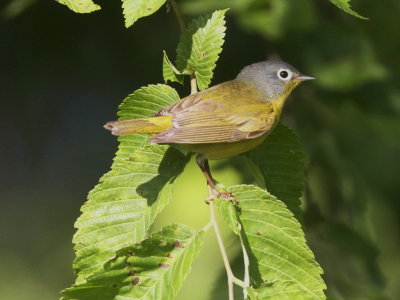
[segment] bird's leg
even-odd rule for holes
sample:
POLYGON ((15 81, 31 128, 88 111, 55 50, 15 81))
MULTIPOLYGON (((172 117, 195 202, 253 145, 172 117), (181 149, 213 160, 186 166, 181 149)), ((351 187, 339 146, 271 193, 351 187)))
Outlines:
POLYGON ((212 177, 210 169, 208 160, 203 156, 200 153, 198 156, 197 154, 196 161, 197 163, 206 178, 207 182, 207 184, 211 187, 212 191, 217 193, 218 192, 215 181, 214 180, 212 177))
POLYGON ((196 161, 201 170, 206 178, 208 186, 210 187, 212 194, 205 200, 207 204, 208 203, 215 198, 220 198, 226 200, 235 201, 235 200, 231 195, 229 192, 219 192, 216 183, 211 174, 211 171, 209 165, 208 159, 206 159, 203 155, 199 154, 198 154, 196 158, 196 161))

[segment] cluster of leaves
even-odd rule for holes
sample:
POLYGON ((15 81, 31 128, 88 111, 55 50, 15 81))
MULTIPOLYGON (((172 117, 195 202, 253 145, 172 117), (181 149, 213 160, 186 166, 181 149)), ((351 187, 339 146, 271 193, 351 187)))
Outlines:
MULTIPOLYGON (((173 299, 182 283, 201 247, 203 230, 197 231, 180 224, 170 225, 149 236, 149 229, 158 213, 170 202, 173 184, 189 159, 177 150, 168 146, 150 145, 145 135, 134 135, 119 138, 120 145, 110 172, 103 176, 97 186, 89 194, 88 200, 82 208, 82 214, 76 222, 77 231, 74 237, 76 259, 74 263, 77 279, 74 286, 62 292, 62 299, 113 299, 116 295, 129 299, 173 299)), ((267 189, 249 185, 233 186, 228 189, 238 201, 238 207, 227 201, 219 201, 220 211, 231 227, 239 236, 250 258, 250 276, 251 286, 247 288, 250 299, 280 299, 294 295, 312 299, 323 299, 325 286, 321 276, 322 270, 315 261, 312 253, 306 244, 299 220, 299 200, 303 187, 303 156, 297 138, 288 128, 280 125, 262 146, 248 154, 248 159, 260 181, 267 189)), ((226 11, 222 10, 193 21, 182 34, 177 53, 177 67, 173 66, 164 52, 163 72, 165 80, 181 81, 177 78, 187 74, 196 77, 200 89, 208 88, 224 39, 224 16, 226 11)), ((119 109, 120 120, 147 117, 180 99, 174 89, 165 85, 150 85, 136 91, 124 100, 119 109)))
POLYGON ((218 56, 222 50, 223 39, 225 30, 225 24, 224 17, 226 10, 215 11, 210 17, 202 17, 192 22, 182 34, 177 50, 176 67, 170 62, 165 51, 163 61, 163 76, 165 82, 174 81, 182 83, 183 75, 190 75, 195 76, 199 89, 203 90, 209 87, 218 56))
MULTIPOLYGON (((122 6, 125 19, 125 26, 129 27, 135 23, 138 19, 152 14, 160 8, 167 0, 122 0, 122 6)), ((58 2, 67 6, 76 13, 90 13, 100 9, 100 6, 96 4, 91 0, 55 0, 58 2)), ((365 19, 366 18, 351 9, 350 0, 329 0, 338 7, 348 13, 359 18, 365 19)), ((208 1, 210 6, 227 7, 233 7, 236 5, 243 8, 243 4, 238 1, 225 0, 216 2, 217 1, 208 1)), ((285 4, 281 0, 273 1, 272 5, 277 5, 283 8, 285 4), (282 4, 278 3, 282 2, 282 4)), ((198 4, 194 3, 192 5, 196 6, 198 4)), ((204 0, 200 0, 201 2, 205 2, 204 0)), ((279 17, 280 14, 276 16, 279 17)))

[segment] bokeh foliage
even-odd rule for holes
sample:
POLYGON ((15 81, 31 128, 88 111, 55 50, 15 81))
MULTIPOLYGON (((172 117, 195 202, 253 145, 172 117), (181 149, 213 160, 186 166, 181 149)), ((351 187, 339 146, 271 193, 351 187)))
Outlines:
MULTIPOLYGON (((222 7, 232 7, 227 40, 214 83, 232 78, 241 66, 277 54, 303 71, 318 78, 315 82, 296 91, 284 114, 285 122, 294 127, 307 151, 308 179, 303 203, 307 236, 325 273, 329 296, 333 299, 381 299, 386 296, 395 299, 400 297, 396 276, 400 263, 398 255, 399 239, 399 172, 400 93, 399 88, 400 74, 399 39, 397 27, 400 5, 397 0, 375 1, 352 1, 352 7, 370 21, 359 20, 342 12, 327 1, 308 0, 294 1, 201 1, 187 0, 178 2, 187 14, 199 14, 216 8, 215 3, 222 7)), ((70 268, 71 254, 60 250, 69 247, 72 230, 69 226, 79 213, 72 206, 78 207, 96 178, 107 169, 114 147, 112 140, 99 129, 102 123, 112 118, 113 107, 130 91, 148 82, 161 82, 161 75, 152 71, 161 69, 161 53, 154 43, 155 38, 167 46, 168 53, 173 51, 176 41, 169 41, 177 32, 175 20, 161 12, 147 20, 138 21, 138 27, 126 34, 122 21, 116 25, 115 19, 121 17, 119 3, 114 4, 98 1, 104 10, 90 17, 74 16, 57 4, 19 0, 20 6, 3 3, 3 16, 8 17, 0 29, 8 47, 1 48, 2 61, 1 76, 4 86, 0 92, 4 106, 1 112, 4 138, 0 149, 2 157, 9 157, 2 164, 3 174, 10 174, 1 182, 2 216, 3 228, 10 228, 2 240, 2 257, 7 263, 1 272, 16 273, 15 282, 2 273, 2 291, 6 298, 27 299, 34 294, 40 294, 42 299, 54 299, 54 294, 72 280, 63 276, 70 268), (28 2, 30 9, 22 11, 17 8, 28 2), (36 281, 37 273, 50 274, 36 281), (18 296, 10 287, 19 285, 18 296), (41 32, 40 40, 34 32, 41 32)), ((230 174, 244 174, 239 160, 234 158, 233 163, 240 172, 230 174)))

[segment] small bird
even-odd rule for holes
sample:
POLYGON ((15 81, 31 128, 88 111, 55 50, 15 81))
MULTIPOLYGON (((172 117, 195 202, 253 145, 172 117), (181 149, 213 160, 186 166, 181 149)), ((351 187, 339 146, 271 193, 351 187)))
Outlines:
POLYGON ((294 88, 303 81, 314 79, 313 77, 303 75, 288 63, 278 60, 268 60, 245 66, 235 79, 217 85, 184 98, 161 110, 152 117, 130 120, 108 122, 104 127, 117 136, 144 133, 151 134, 150 143, 179 145, 197 154, 196 160, 214 194, 220 196, 209 168, 208 159, 221 159, 247 152, 262 143, 278 123, 285 101, 294 88))

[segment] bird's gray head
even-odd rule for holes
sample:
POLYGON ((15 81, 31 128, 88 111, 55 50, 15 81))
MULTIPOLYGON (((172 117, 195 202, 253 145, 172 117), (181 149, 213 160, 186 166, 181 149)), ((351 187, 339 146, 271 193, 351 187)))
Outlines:
POLYGON ((237 77, 238 79, 254 85, 258 89, 267 95, 271 99, 275 99, 280 96, 284 95, 287 96, 291 91, 295 87, 301 82, 307 80, 314 79, 313 77, 302 75, 296 68, 285 62, 278 60, 269 60, 260 62, 244 67, 237 77))

